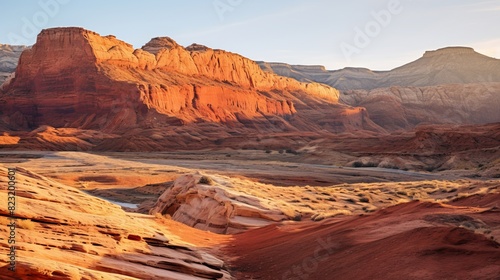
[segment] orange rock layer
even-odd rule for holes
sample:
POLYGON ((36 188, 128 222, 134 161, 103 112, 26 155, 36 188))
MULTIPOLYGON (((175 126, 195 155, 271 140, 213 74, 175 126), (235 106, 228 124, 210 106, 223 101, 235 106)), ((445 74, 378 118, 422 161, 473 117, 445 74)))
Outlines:
POLYGON ((0 122, 12 129, 34 129, 42 125, 97 129, 105 131, 122 131, 137 127, 152 128, 203 122, 225 123, 235 126, 251 127, 255 123, 265 123, 272 126, 276 117, 283 122, 288 129, 318 129, 309 127, 319 119, 325 124, 320 127, 340 132, 349 128, 378 130, 377 126, 372 123, 364 110, 338 104, 339 92, 335 89, 318 83, 306 83, 264 72, 256 63, 239 55, 194 44, 185 49, 169 38, 154 38, 141 49, 134 50, 132 46, 111 36, 102 37, 97 33, 80 28, 55 28, 44 30, 40 33, 34 46, 22 54, 14 79, 3 86, 2 105, 3 115, 0 122))

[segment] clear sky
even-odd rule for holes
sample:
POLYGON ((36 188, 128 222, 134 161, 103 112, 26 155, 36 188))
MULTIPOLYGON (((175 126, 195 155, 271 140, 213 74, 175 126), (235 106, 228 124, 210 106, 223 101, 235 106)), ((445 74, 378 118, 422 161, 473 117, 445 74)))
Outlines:
POLYGON ((388 70, 419 58, 425 51, 450 46, 469 46, 486 55, 500 58, 500 0, 322 0, 134 0, 0 0, 0 44, 33 44, 40 29, 61 26, 80 26, 103 35, 112 34, 140 49, 152 37, 169 36, 185 47, 193 42, 238 53, 252 59, 295 64, 324 65, 329 69, 338 69, 349 66, 356 67, 365 67, 376 70, 388 70))

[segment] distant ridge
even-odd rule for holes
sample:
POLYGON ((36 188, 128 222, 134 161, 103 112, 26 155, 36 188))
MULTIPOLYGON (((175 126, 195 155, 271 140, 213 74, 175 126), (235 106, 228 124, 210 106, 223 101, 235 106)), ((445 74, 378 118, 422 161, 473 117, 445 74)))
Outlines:
POLYGON ((25 46, 20 46, 0 44, 0 85, 6 80, 9 75, 14 72, 18 63, 18 60, 22 52, 29 47, 25 46))
POLYGON ((426 51, 422 57, 414 61, 389 71, 374 71, 364 68, 354 68, 350 67, 339 70, 326 70, 317 66, 310 68, 306 66, 294 66, 281 63, 258 62, 263 70, 294 78, 300 81, 313 81, 327 84, 341 90, 348 90, 363 89, 368 90, 393 86, 414 86, 421 87, 451 84, 459 84, 493 82, 500 82, 500 60, 483 55, 468 47, 448 47, 430 51, 426 51))
POLYGON ((426 51, 423 56, 424 57, 431 57, 441 55, 448 55, 467 54, 474 54, 476 53, 474 49, 469 47, 445 47, 447 48, 443 48, 432 51, 426 51))

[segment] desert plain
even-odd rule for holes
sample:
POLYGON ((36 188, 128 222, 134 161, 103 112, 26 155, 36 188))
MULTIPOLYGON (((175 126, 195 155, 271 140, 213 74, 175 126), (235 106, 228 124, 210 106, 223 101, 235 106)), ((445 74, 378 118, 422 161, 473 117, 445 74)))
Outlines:
POLYGON ((252 61, 240 55, 196 44, 184 47, 167 37, 156 37, 139 49, 111 35, 103 36, 81 27, 43 29, 32 47, 1 45, 1 57, 8 62, 2 71, 0 93, 0 224, 0 279, 440 279, 500 279, 500 95, 499 60, 479 54, 469 47, 454 47, 429 51, 415 61, 387 72, 348 68, 329 72, 323 68, 252 61))

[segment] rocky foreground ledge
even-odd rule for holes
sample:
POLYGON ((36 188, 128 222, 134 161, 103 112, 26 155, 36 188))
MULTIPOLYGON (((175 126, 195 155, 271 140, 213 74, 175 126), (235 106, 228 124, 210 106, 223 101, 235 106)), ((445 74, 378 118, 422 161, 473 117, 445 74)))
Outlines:
MULTIPOLYGON (((118 206, 97 198, 24 169, 16 169, 16 184, 18 188, 15 214, 17 227, 15 236, 17 249, 16 272, 9 271, 7 257, 10 247, 6 238, 9 229, 3 225, 0 230, 0 263, 0 279, 158 279, 185 280, 206 279, 231 279, 222 260, 181 240, 181 238, 170 231, 168 227, 156 222, 154 217, 127 213, 118 206)), ((0 166, 0 200, 7 202, 7 169, 0 166)), ((0 223, 7 226, 9 213, 3 206, 0 210, 0 223)))

